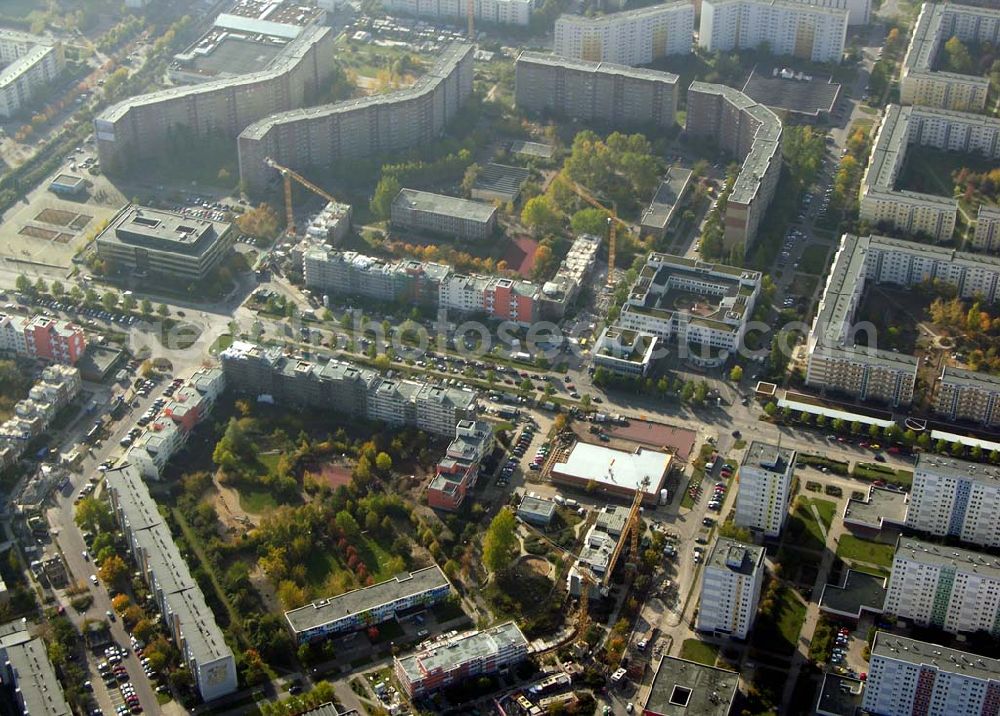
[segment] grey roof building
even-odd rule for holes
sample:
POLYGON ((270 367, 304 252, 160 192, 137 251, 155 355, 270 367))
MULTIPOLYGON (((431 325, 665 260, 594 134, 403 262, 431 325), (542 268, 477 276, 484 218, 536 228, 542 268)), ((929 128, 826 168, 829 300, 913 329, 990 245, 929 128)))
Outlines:
POLYGON ((52 664, 49 659, 45 643, 39 638, 33 638, 22 623, 5 624, 0 631, 0 671, 3 683, 12 686, 15 700, 22 713, 34 716, 69 716, 73 713, 66 700, 52 664))
POLYGON ((524 497, 519 504, 517 511, 517 516, 526 522, 535 525, 544 527, 550 524, 556 512, 556 503, 550 500, 529 495, 524 497))
POLYGON ((661 660, 654 675, 646 700, 643 713, 652 716, 728 716, 735 698, 739 679, 739 673, 665 655, 661 660))
POLYGON ((488 239, 495 231, 497 219, 497 209, 492 204, 439 194, 403 188, 391 203, 391 220, 393 227, 403 229, 446 235, 466 240, 481 241, 488 239))

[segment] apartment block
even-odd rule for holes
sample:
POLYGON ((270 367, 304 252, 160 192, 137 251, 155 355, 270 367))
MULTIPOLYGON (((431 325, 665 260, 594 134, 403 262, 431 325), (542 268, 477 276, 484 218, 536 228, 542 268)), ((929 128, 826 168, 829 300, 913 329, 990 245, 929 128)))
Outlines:
POLYGON ((871 17, 872 4, 871 0, 794 0, 800 4, 804 4, 827 8, 847 10, 848 14, 848 26, 865 25, 869 24, 871 17))
POLYGON ((966 543, 987 547, 1000 547, 1000 468, 926 453, 919 455, 914 470, 914 476, 906 522, 908 528, 932 535, 954 537, 966 543))
POLYGON ((396 619, 398 614, 417 607, 430 607, 447 599, 451 593, 451 585, 439 566, 435 565, 410 573, 402 574, 380 583, 350 591, 337 596, 316 601, 302 607, 285 612, 285 617, 294 636, 299 644, 313 642, 333 635, 348 633, 396 619))
POLYGON ((33 716, 70 716, 74 713, 67 702, 53 665, 49 658, 46 643, 39 637, 32 637, 25 622, 17 621, 0 626, 0 683, 10 687, 15 707, 23 714, 33 716))
POLYGON ((703 0, 699 30, 699 45, 708 52, 720 51, 725 52, 742 49, 755 49, 766 43, 773 54, 791 56, 815 62, 839 63, 843 55, 850 13, 844 8, 794 0, 703 0))
MULTIPOLYGON (((467 3, 457 0, 387 0, 383 6, 388 13, 434 18, 464 24, 467 17, 467 3)), ((534 0, 474 0, 473 13, 477 23, 481 22, 504 25, 528 25, 535 5, 534 0)))
POLYGON ((781 121, 770 109, 756 102, 741 92, 727 86, 696 81, 689 86, 687 97, 687 111, 685 131, 691 136, 705 138, 717 144, 720 149, 742 161, 741 169, 730 194, 724 218, 724 239, 727 250, 742 243, 745 256, 749 254, 755 242, 761 221, 774 196, 781 170, 781 121))
POLYGON ((594 270, 602 242, 600 237, 587 234, 582 234, 575 237, 571 247, 553 277, 542 285, 541 307, 544 317, 560 319, 564 316, 567 308, 578 296, 583 285, 588 281, 594 270))
POLYGON ((494 444, 492 427, 489 423, 473 420, 464 420, 457 423, 455 439, 449 444, 444 457, 437 464, 435 476, 427 488, 428 505, 432 508, 453 511, 460 509, 466 496, 476 485, 483 459, 492 452, 494 444))
POLYGON ((515 64, 515 96, 517 106, 524 110, 618 128, 647 126, 670 127, 675 124, 679 75, 670 73, 601 62, 578 60, 522 50, 515 64))
POLYGON ((975 229, 971 244, 975 250, 993 253, 1000 253, 1000 207, 989 205, 981 205, 978 210, 975 229))
POLYGON ((935 395, 933 406, 935 412, 953 421, 966 421, 978 423, 988 427, 1000 426, 1000 378, 994 375, 946 366, 942 371, 935 395))
POLYGON ((429 306, 437 306, 440 283, 453 273, 450 266, 407 259, 391 262, 350 251, 337 251, 318 246, 312 246, 303 253, 303 272, 306 285, 323 293, 359 296, 385 302, 407 302, 429 306))
POLYGON ((958 205, 957 199, 896 188, 897 179, 904 165, 907 151, 913 146, 934 148, 939 150, 979 154, 989 159, 1000 160, 1000 120, 984 116, 926 107, 904 107, 889 104, 886 109, 874 141, 870 158, 862 179, 860 189, 860 216, 874 225, 883 223, 912 234, 924 234, 939 242, 951 240, 956 225, 958 205))
POLYGON ((735 521, 737 526, 748 528, 767 537, 776 537, 780 535, 788 513, 796 454, 794 450, 755 440, 750 445, 738 470, 739 487, 737 494, 735 521))
POLYGON ((497 208, 491 204, 417 190, 402 188, 391 204, 391 222, 394 228, 439 234, 465 240, 483 242, 494 235, 497 222, 497 208))
POLYGON ((912 716, 916 714, 931 716, 947 716, 951 714, 991 714, 1000 711, 1000 661, 936 644, 878 631, 874 639, 861 706, 865 712, 887 716, 912 716))
POLYGON ((729 538, 719 537, 716 541, 706 562, 702 580, 701 596, 696 629, 701 632, 709 632, 745 640, 752 627, 761 593, 765 569, 763 548, 738 542, 729 538))
POLYGON ((306 103, 297 103, 277 114, 271 112, 242 128, 237 141, 241 179, 251 191, 260 192, 279 174, 264 163, 267 157, 298 172, 312 168, 324 169, 337 162, 393 153, 427 144, 440 136, 472 93, 474 48, 471 44, 453 43, 446 48, 430 70, 409 87, 397 91, 301 109, 306 103))
MULTIPOLYGON (((859 237, 845 233, 836 253, 806 345, 808 360, 806 383, 817 388, 842 392, 864 400, 877 400, 896 406, 912 402, 918 364, 914 357, 878 348, 878 338, 870 324, 854 324, 854 318, 868 282, 910 287, 934 281, 954 287, 958 296, 965 298, 977 297, 991 303, 1000 301, 1000 258, 957 251, 941 247, 881 236, 859 237), (859 338, 864 335, 864 342, 859 346, 859 338)), ((934 406, 943 413, 954 411, 956 417, 973 408, 981 398, 973 397, 976 374, 952 372, 946 385, 943 379, 934 406), (958 401, 959 385, 970 383, 967 403, 958 401)), ((994 419, 991 405, 988 401, 976 414, 981 420, 994 419)))
POLYGON ((65 67, 65 51, 61 42, 9 29, 0 28, 0 117, 11 118, 19 114, 29 113, 31 100, 51 82, 61 74, 65 67))
POLYGON ((43 369, 40 380, 30 390, 27 398, 19 401, 13 406, 13 415, 0 425, 0 471, 5 470, 15 464, 31 441, 44 433, 58 414, 76 398, 82 387, 80 373, 76 368, 56 363, 43 369))
POLYGON ((112 271, 143 277, 151 275, 188 281, 199 281, 208 277, 227 256, 235 241, 236 233, 230 223, 188 217, 184 214, 129 204, 121 210, 95 239, 98 257, 107 262, 112 271))
POLYGON ((474 391, 438 386, 411 379, 388 379, 373 370, 336 360, 321 364, 294 357, 285 356, 281 350, 243 342, 235 342, 220 355, 228 386, 239 393, 267 397, 275 402, 335 411, 359 418, 382 422, 395 426, 410 425, 435 435, 453 436, 459 422, 473 418, 476 410, 476 395, 474 391))
POLYGON ((983 631, 996 635, 1000 632, 1000 560, 991 555, 951 546, 939 545, 912 538, 899 537, 897 545, 883 611, 922 626, 932 626, 951 633, 983 631))
POLYGON ((306 28, 280 52, 265 70, 187 86, 177 86, 124 100, 104 110, 94 120, 99 159, 104 170, 113 171, 137 163, 155 159, 171 149, 172 137, 179 127, 185 127, 198 137, 209 137, 216 133, 232 139, 252 123, 270 115, 307 105, 329 79, 335 67, 333 60, 335 36, 331 28, 313 25, 306 28))
POLYGON ((689 55, 692 51, 695 10, 693 0, 672 0, 660 4, 594 17, 564 14, 555 21, 554 54, 566 58, 600 63, 606 62, 630 66, 649 64, 662 57, 673 55, 689 55))
POLYGON ((950 3, 924 3, 913 30, 908 48, 902 64, 900 76, 900 102, 906 104, 969 112, 985 112, 989 88, 989 78, 936 70, 945 43, 953 36, 968 44, 989 43, 996 45, 1000 40, 1000 8, 950 3))
POLYGON ((67 321, 41 316, 28 317, 0 314, 0 351, 37 359, 49 363, 58 363, 74 365, 84 353, 87 345, 86 336, 82 327, 67 321))
POLYGON ((153 597, 185 664, 193 675, 196 687, 203 700, 210 701, 237 691, 237 677, 234 657, 212 615, 201 590, 192 575, 154 501, 136 469, 127 465, 106 471, 105 479, 113 513, 124 535, 132 556, 153 597))
POLYGON ((394 658, 394 672, 402 687, 410 698, 417 698, 465 680, 493 674, 510 668, 525 660, 528 655, 528 642, 514 622, 508 622, 485 630, 468 632, 435 640, 418 651, 407 656, 394 658))

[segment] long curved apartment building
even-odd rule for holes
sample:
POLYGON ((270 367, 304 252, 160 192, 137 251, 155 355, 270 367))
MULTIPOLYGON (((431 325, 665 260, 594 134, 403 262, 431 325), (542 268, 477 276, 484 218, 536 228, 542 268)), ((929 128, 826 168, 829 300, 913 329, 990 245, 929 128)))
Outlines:
POLYGON ((106 171, 120 169, 133 162, 154 158, 166 150, 171 129, 184 125, 201 137, 217 131, 234 138, 246 127, 261 118, 307 104, 329 78, 335 66, 333 60, 335 37, 331 28, 313 25, 306 28, 262 71, 190 86, 181 86, 127 99, 108 108, 94 119, 99 158, 106 171))
POLYGON ((687 98, 686 132, 693 136, 708 138, 729 154, 743 158, 742 167, 728 199, 724 220, 724 239, 727 250, 741 243, 747 256, 755 243, 759 226, 776 190, 782 163, 781 149, 782 123, 776 114, 741 92, 728 86, 695 81, 689 86, 687 98))
POLYGON ((430 71, 410 87, 392 93, 348 100, 332 104, 285 112, 261 119, 244 129, 238 139, 240 177, 249 191, 259 191, 275 173, 264 161, 268 156, 280 164, 296 170, 328 166, 335 161, 368 157, 418 146, 440 136, 449 122, 472 93, 474 46, 466 43, 454 43, 448 46, 430 71))
POLYGON ((900 100, 902 104, 926 106, 961 111, 981 112, 985 111, 990 81, 985 77, 936 70, 938 56, 947 40, 954 36, 966 43, 991 43, 995 45, 1000 41, 1000 8, 978 7, 948 3, 924 3, 917 21, 901 68, 900 85, 900 100))

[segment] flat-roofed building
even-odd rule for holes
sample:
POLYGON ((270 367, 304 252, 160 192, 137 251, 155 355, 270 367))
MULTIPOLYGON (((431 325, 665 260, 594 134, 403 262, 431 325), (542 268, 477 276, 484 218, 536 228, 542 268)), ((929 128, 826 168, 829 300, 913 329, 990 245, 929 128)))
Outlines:
POLYGON ((777 115, 738 90, 724 85, 694 81, 688 88, 685 131, 692 136, 705 138, 717 144, 720 149, 743 162, 729 196, 723 221, 725 246, 730 249, 742 244, 744 255, 748 255, 755 244, 760 223, 773 198, 780 175, 782 161, 781 152, 782 125, 777 115))
POLYGON ((427 487, 427 499, 429 507, 450 511, 459 510, 467 495, 476 485, 483 460, 492 452, 494 444, 493 429, 490 423, 473 420, 462 420, 456 427, 455 437, 446 450, 445 455, 437 464, 435 476, 427 487))
POLYGON ((729 538, 720 537, 716 541, 706 561, 702 579, 700 602, 696 629, 701 632, 708 632, 740 639, 745 639, 753 625, 761 592, 765 570, 763 547, 741 543, 729 538))
POLYGON ((235 240, 235 232, 229 223, 194 218, 178 213, 133 205, 128 205, 118 213, 96 239, 97 255, 107 263, 112 271, 139 276, 155 275, 190 281, 202 280, 209 276, 227 256, 235 240))
POLYGON ((391 204, 391 221, 394 228, 439 234, 472 241, 484 241, 496 233, 497 207, 487 203, 411 189, 402 188, 391 204))
POLYGON ((974 422, 990 427, 1000 426, 1000 377, 987 373, 946 366, 942 371, 933 403, 934 411, 950 420, 956 420, 974 422))
POLYGON ((911 35, 909 44, 901 66, 900 83, 900 103, 961 111, 981 112, 985 111, 990 81, 985 77, 938 70, 939 55, 950 38, 955 37, 967 44, 989 43, 996 45, 1000 40, 1000 10, 996 7, 974 7, 963 3, 923 3, 911 35))
POLYGON ((647 209, 643 211, 641 219, 641 234, 646 235, 651 235, 659 239, 666 238, 667 228, 682 204, 686 193, 689 187, 692 171, 677 165, 668 169, 647 209))
MULTIPOLYGON (((915 357, 879 348, 867 324, 855 325, 854 318, 868 282, 908 287, 936 281, 951 286, 963 298, 978 297, 991 303, 1000 300, 1000 258, 881 236, 859 237, 845 233, 834 257, 821 300, 806 343, 807 363, 806 384, 866 400, 882 401, 894 406, 912 403, 918 362, 915 357), (864 334, 864 342, 859 345, 859 337, 864 334)), ((955 406, 948 398, 950 388, 941 386, 936 404, 943 412, 955 406)), ((955 384, 970 378, 953 374, 955 384)))
POLYGON ((746 527, 767 537, 779 537, 787 516, 791 493, 791 487, 797 451, 756 440, 751 443, 744 456, 738 471, 739 488, 737 494, 735 525, 746 527))
POLYGON ((61 686, 49 657, 45 642, 40 638, 32 637, 23 622, 4 624, 0 629, 0 681, 11 688, 15 704, 22 714, 33 716, 71 716, 73 712, 66 700, 61 686))
POLYGON ((462 681, 503 671, 524 661, 528 655, 528 642, 514 622, 508 622, 482 631, 472 631, 434 642, 406 657, 394 657, 394 672, 403 689, 410 698, 417 698, 462 681))
POLYGON ((524 110, 618 128, 652 126, 668 128, 675 124, 679 76, 675 74, 608 63, 579 60, 523 50, 518 56, 515 66, 515 97, 517 106, 524 110))
POLYGON ((1000 468, 929 453, 917 455, 905 524, 909 529, 940 537, 954 537, 966 543, 987 547, 1000 547, 1000 468))
POLYGON ((554 53, 562 57, 593 62, 610 62, 629 66, 649 64, 665 56, 691 54, 694 28, 695 8, 693 0, 670 0, 655 5, 593 17, 565 14, 556 19, 554 34, 554 53))
MULTIPOLYGON (((467 4, 458 0, 387 0, 382 7, 388 12, 421 17, 436 18, 448 22, 465 24, 467 16, 467 4)), ((535 4, 534 0, 473 0, 473 15, 477 22, 481 22, 504 25, 516 25, 525 26, 529 24, 535 4)))
POLYGON ((884 610, 901 618, 921 626, 932 626, 951 633, 985 631, 995 635, 1000 634, 1000 560, 994 556, 953 546, 941 545, 901 536, 897 543, 884 610))
POLYGON ((739 673, 671 656, 663 656, 656 669, 642 710, 643 716, 729 716, 737 693, 739 673))
POLYGON ((528 495, 523 497, 518 506, 517 513, 517 517, 530 524, 540 527, 548 527, 551 523, 556 511, 556 503, 548 499, 528 495))
POLYGON ((582 489, 592 489, 587 486, 593 484, 597 493, 605 493, 631 500, 637 491, 642 490, 645 504, 655 504, 671 467, 672 455, 639 447, 632 453, 592 444, 577 442, 563 461, 554 463, 551 473, 552 482, 582 489))
POLYGON ((203 700, 209 701, 237 691, 235 659, 209 609, 200 588, 190 572, 174 541, 170 532, 137 469, 126 465, 106 471, 105 479, 113 513, 141 575, 146 582, 160 612, 185 664, 193 675, 196 687, 203 700))
POLYGON ((592 359, 595 368, 603 368, 620 375, 645 377, 652 368, 657 352, 657 347, 660 340, 657 336, 612 325, 605 328, 594 344, 592 359))
POLYGON ((265 70, 186 86, 178 86, 126 99, 107 108, 93 120, 101 166, 108 171, 114 171, 144 161, 156 159, 171 150, 182 126, 199 139, 219 135, 232 139, 251 124, 267 116, 307 104, 330 78, 336 65, 333 61, 335 36, 331 28, 313 24, 306 28, 279 53, 265 70))
POLYGON ((62 43, 39 36, 0 27, 0 117, 10 118, 30 110, 29 106, 42 90, 62 73, 65 67, 65 52, 62 43))
POLYGON ((470 191, 471 198, 480 201, 497 202, 516 204, 523 187, 530 177, 531 171, 523 167, 512 166, 491 162, 483 166, 477 174, 470 191))
POLYGON ((302 108, 304 103, 286 107, 279 113, 268 113, 241 128, 237 144, 241 180, 251 192, 260 192, 279 177, 278 172, 264 163, 267 158, 294 170, 325 169, 335 162, 360 159, 422 146, 441 136, 458 111, 472 94, 474 46, 466 43, 452 43, 445 48, 432 67, 412 85, 392 92, 351 99, 331 104, 302 108))
POLYGON ((1000 711, 1000 661, 975 654, 878 630, 873 641, 861 707, 865 712, 885 716, 911 716, 918 713, 933 716, 946 716, 950 714, 992 714, 1000 711))
POLYGON ((795 0, 703 0, 699 29, 699 45, 709 52, 728 52, 741 49, 754 49, 766 44, 774 55, 786 55, 821 63, 839 63, 843 56, 850 14, 846 8, 795 0))
POLYGON ((910 107, 891 104, 887 106, 873 144, 871 154, 860 185, 860 217, 874 225, 883 223, 912 234, 924 234, 938 242, 950 241, 957 222, 958 200, 950 196, 941 196, 896 188, 897 181, 904 166, 907 152, 914 146, 954 152, 978 154, 988 159, 1000 160, 1000 119, 985 116, 926 107, 910 107))
POLYGON ((978 209, 975 229, 971 244, 975 250, 993 253, 1000 253, 1000 207, 993 205, 982 204, 978 209))
POLYGON ((285 612, 285 617, 294 636, 299 643, 306 643, 337 634, 348 633, 395 619, 401 613, 416 608, 430 607, 446 599, 451 593, 451 584, 438 566, 434 565, 411 573, 400 575, 368 587, 353 590, 337 596, 315 601, 302 607, 285 612))

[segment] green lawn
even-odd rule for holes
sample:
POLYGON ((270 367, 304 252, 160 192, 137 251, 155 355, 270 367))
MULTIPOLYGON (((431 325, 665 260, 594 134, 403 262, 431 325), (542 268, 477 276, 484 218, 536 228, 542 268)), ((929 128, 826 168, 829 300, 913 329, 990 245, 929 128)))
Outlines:
POLYGON ((825 274, 828 263, 828 255, 830 251, 830 247, 825 245, 811 245, 805 249, 800 260, 798 269, 802 272, 816 275, 825 274))
POLYGON ((719 647, 715 645, 707 643, 697 639, 688 639, 683 642, 680 654, 680 658, 685 659, 710 666, 714 666, 718 657, 719 647))
POLYGON ((222 334, 213 342, 209 349, 210 354, 215 355, 228 348, 232 345, 234 339, 231 334, 222 334))
POLYGON ((896 469, 877 463, 857 463, 851 475, 858 479, 870 481, 883 480, 888 483, 898 485, 906 489, 912 487, 913 471, 902 469, 896 469))
POLYGON ((256 514, 263 514, 277 508, 278 504, 270 492, 263 490, 238 490, 240 506, 243 510, 249 513, 256 514))
POLYGON ((849 534, 843 534, 840 539, 837 550, 837 555, 845 560, 858 561, 883 567, 890 567, 893 561, 894 551, 894 546, 861 539, 849 534))
POLYGON ((778 589, 775 603, 771 617, 759 617, 753 638, 754 645, 766 651, 783 654, 794 651, 806 613, 806 606, 796 595, 793 589, 783 586, 778 589))
POLYGON ((815 507, 826 530, 828 531, 832 523, 836 509, 836 503, 832 501, 814 498, 809 500, 810 505, 815 507))

